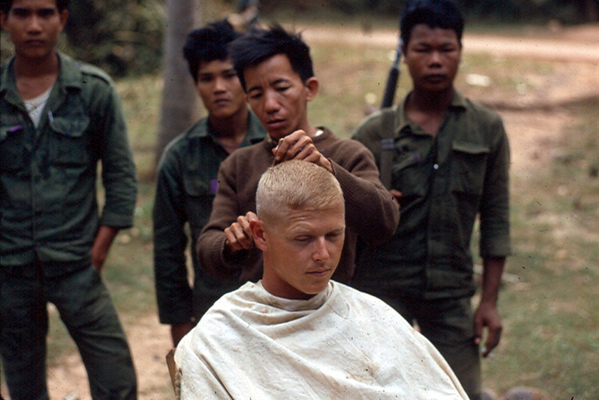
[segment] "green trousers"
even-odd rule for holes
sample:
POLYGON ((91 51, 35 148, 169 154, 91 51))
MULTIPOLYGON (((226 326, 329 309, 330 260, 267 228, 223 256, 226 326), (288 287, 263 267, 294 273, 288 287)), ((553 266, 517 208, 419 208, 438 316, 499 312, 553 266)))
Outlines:
POLYGON ((391 306, 412 324, 417 324, 421 332, 441 353, 453 370, 471 400, 479 400, 481 396, 481 371, 479 347, 474 341, 474 335, 473 316, 470 298, 427 300, 414 296, 384 296, 376 295, 391 306))
POLYGON ((1 327, 1 352, 6 381, 12 400, 25 399, 29 400, 48 399, 46 376, 46 338, 48 331, 47 301, 56 306, 62 320, 76 344, 88 374, 92 399, 137 399, 137 383, 132 359, 127 341, 109 293, 95 269, 91 266, 59 277, 47 277, 43 275, 44 264, 37 263, 13 269, 2 268, 0 273, 1 327))

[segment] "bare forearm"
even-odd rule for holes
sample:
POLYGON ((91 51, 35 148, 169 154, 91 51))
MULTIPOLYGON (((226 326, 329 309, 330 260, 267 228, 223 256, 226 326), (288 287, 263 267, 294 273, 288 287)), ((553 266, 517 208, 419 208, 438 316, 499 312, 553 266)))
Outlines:
POLYGON ((111 245, 118 232, 119 229, 104 225, 101 225, 96 236, 93 246, 92 251, 92 263, 94 267, 99 272, 101 272, 104 262, 108 254, 111 245))
POLYGON ((483 261, 483 277, 482 288, 481 303, 497 304, 498 294, 501 282, 501 278, 505 264, 505 257, 498 257, 496 258, 485 258, 483 261))

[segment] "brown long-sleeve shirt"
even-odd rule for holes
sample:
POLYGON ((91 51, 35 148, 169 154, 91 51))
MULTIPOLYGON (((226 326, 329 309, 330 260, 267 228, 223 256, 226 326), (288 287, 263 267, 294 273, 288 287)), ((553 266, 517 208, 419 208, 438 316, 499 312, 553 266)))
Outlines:
MULTIPOLYGON (((346 283, 350 281, 353 274, 358 236, 368 243, 373 244, 382 243, 393 235, 399 221, 399 209, 398 204, 380 182, 378 169, 373 156, 367 148, 357 141, 337 138, 328 128, 322 128, 325 133, 313 138, 313 142, 320 152, 331 161, 335 175, 339 182, 344 193, 346 214, 346 231, 345 242, 340 262, 333 279, 346 283)), ((262 277, 262 252, 258 249, 244 250, 237 253, 235 257, 226 257, 224 252, 225 238, 224 230, 237 220, 237 216, 256 211, 255 196, 258 182, 262 174, 273 162, 272 150, 276 144, 268 136, 262 142, 236 151, 221 164, 218 176, 219 183, 210 219, 198 240, 197 251, 200 266, 207 273, 215 277, 223 278, 237 275, 240 284, 249 280, 256 281, 262 277)))

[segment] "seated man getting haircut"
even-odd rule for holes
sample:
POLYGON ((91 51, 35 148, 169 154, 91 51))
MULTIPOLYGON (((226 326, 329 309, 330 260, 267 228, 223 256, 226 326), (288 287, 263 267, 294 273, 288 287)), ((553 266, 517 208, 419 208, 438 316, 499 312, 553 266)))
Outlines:
POLYGON ((261 177, 256 194, 257 218, 249 222, 254 243, 263 253, 263 278, 257 283, 249 282, 218 300, 206 313, 195 328, 179 342, 175 357, 179 368, 180 398, 227 399, 280 399, 290 395, 296 399, 325 399, 336 398, 359 399, 467 399, 466 395, 449 366, 435 348, 396 312, 380 300, 330 279, 340 260, 345 234, 345 206, 342 190, 335 176, 324 168, 312 163, 290 160, 269 168, 261 177))

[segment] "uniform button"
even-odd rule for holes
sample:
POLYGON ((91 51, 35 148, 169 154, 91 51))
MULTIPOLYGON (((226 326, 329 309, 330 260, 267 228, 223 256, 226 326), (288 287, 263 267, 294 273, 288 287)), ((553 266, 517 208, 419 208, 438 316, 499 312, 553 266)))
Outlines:
POLYGON ((439 167, 438 164, 435 163, 433 167, 435 170, 438 170, 439 167))

